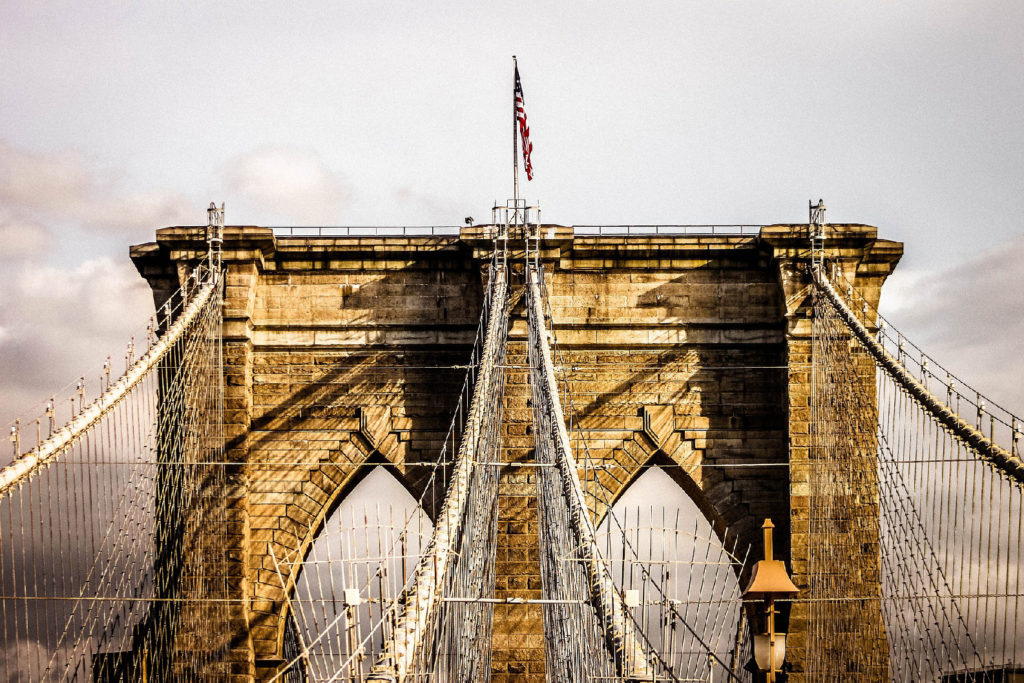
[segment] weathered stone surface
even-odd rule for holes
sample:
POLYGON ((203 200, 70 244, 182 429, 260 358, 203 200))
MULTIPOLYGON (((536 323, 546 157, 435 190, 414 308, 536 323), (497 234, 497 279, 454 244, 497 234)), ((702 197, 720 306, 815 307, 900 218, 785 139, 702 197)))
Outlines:
MULTIPOLYGON (((265 227, 228 227, 225 232, 224 354, 228 456, 232 463, 230 582, 239 606, 230 656, 238 680, 265 679, 280 661, 287 592, 271 559, 303 557, 332 508, 378 463, 385 463, 414 496, 424 493, 430 462, 438 456, 458 396, 483 297, 481 270, 492 247, 487 226, 473 226, 459 237, 333 238, 276 237, 265 227)), ((807 225, 766 226, 759 236, 576 236, 566 226, 544 226, 541 248, 558 356, 554 362, 570 381, 571 410, 597 467, 579 471, 597 520, 646 467, 660 465, 696 503, 721 535, 759 549, 760 524, 767 515, 776 523, 776 557, 787 560, 797 584, 806 583, 807 527, 810 342, 807 225)), ((533 456, 522 305, 510 321, 501 457, 505 462, 499 491, 498 596, 540 597, 535 472, 528 466, 533 456)), ((537 605, 499 605, 495 610, 492 681, 540 681, 544 675, 542 615, 537 605)), ((826 247, 869 299, 875 299, 902 250, 866 225, 831 226, 826 247)), ((180 272, 207 252, 201 228, 168 228, 158 231, 156 243, 132 248, 132 256, 160 305, 177 284, 180 272)), ((790 662, 799 670, 806 619, 797 608, 790 619, 790 662)), ((860 571, 866 582, 877 581, 877 558, 867 553, 860 571)))

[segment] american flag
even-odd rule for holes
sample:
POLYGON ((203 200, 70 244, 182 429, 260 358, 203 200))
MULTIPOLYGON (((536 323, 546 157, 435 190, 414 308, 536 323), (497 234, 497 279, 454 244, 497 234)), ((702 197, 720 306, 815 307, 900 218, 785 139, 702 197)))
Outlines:
POLYGON ((518 124, 521 138, 525 172, 528 180, 532 180, 533 173, 531 160, 532 146, 529 136, 529 127, 524 109, 524 99, 517 65, 515 71, 515 88, 514 92, 515 100, 515 114, 518 124))

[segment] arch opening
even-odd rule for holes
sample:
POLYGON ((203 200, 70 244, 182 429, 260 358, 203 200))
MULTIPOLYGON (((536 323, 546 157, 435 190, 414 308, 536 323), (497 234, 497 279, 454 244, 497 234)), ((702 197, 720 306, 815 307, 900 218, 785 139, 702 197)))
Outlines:
POLYGON ((665 663, 683 680, 707 680, 712 666, 715 679, 737 680, 725 674, 724 667, 741 680, 748 680, 743 666, 749 659, 749 629, 742 605, 739 577, 744 574, 747 557, 737 555, 734 548, 721 540, 729 536, 719 532, 698 503, 661 466, 652 466, 631 482, 619 496, 598 527, 597 537, 618 588, 624 592, 626 603, 638 628, 646 635, 654 651, 661 653, 665 663))
POLYGON ((287 617, 302 655, 295 668, 302 668, 306 680, 356 680, 369 671, 394 623, 397 601, 431 538, 434 525, 406 487, 386 467, 378 466, 372 469, 329 514, 302 562, 280 570, 297 576, 287 607, 287 617))

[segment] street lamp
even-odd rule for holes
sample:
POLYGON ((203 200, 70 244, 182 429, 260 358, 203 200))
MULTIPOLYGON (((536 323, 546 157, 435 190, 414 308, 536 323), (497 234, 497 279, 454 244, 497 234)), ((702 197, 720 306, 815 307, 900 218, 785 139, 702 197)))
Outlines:
POLYGON ((767 683, 775 683, 775 674, 780 671, 785 655, 786 634, 775 632, 775 614, 774 601, 779 598, 791 597, 800 592, 791 580, 782 561, 773 559, 772 531, 775 525, 767 517, 762 527, 764 534, 764 559, 756 563, 748 586, 743 595, 744 599, 765 600, 766 604, 767 629, 765 635, 754 635, 754 652, 756 664, 760 670, 767 671, 767 683))

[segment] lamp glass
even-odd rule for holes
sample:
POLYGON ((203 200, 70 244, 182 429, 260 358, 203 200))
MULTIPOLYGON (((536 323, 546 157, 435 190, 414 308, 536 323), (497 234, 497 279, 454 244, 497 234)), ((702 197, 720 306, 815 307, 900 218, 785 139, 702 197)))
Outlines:
MULTIPOLYGON (((754 654, 756 663, 759 669, 763 671, 769 671, 770 642, 768 634, 754 635, 754 654)), ((775 664, 774 669, 777 671, 781 669, 785 657, 786 641, 786 634, 775 633, 775 664)))

